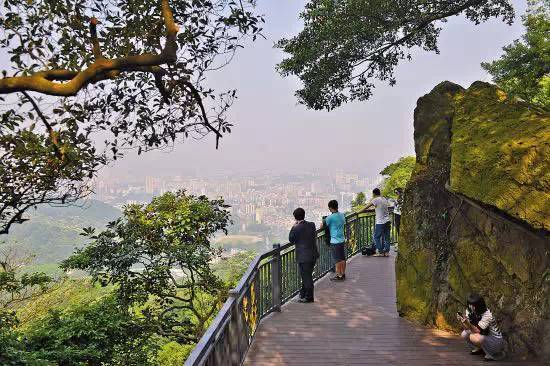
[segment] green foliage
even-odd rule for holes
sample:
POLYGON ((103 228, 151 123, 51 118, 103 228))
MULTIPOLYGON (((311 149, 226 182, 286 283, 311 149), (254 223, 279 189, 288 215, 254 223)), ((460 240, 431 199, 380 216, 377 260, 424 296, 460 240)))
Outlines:
POLYGON ((381 175, 385 176, 384 180, 381 186, 381 192, 384 197, 396 197, 394 190, 397 188, 404 188, 409 180, 415 167, 416 161, 414 156, 401 157, 397 162, 391 164, 384 168, 380 173, 381 175))
POLYGON ((195 345, 182 345, 176 342, 171 341, 165 344, 161 347, 155 359, 156 360, 155 364, 165 366, 182 366, 189 355, 192 351, 195 345))
POLYGON ((90 193, 90 187, 82 183, 90 177, 90 172, 97 170, 98 166, 104 163, 104 157, 96 154, 96 150, 91 141, 79 139, 79 131, 76 125, 69 125, 66 130, 61 133, 56 134, 56 139, 62 139, 63 143, 53 144, 49 137, 34 131, 34 124, 27 128, 16 129, 17 124, 23 124, 25 120, 22 116, 17 116, 13 109, 0 114, 0 153, 2 157, 0 161, 0 234, 6 234, 13 223, 19 223, 23 222, 21 214, 37 202, 48 203, 60 201, 59 196, 64 195, 63 203, 73 202, 75 197, 83 197, 90 193), (22 192, 17 194, 13 192, 22 192))
POLYGON ((516 40, 511 44, 503 48, 504 52, 500 59, 489 63, 483 63, 482 67, 491 74, 495 83, 502 89, 511 95, 519 97, 526 101, 550 109, 550 2, 546 1, 533 3, 531 10, 527 15, 523 17, 523 22, 526 28, 526 33, 522 36, 522 40, 516 40))
POLYGON ((102 168, 134 147, 138 153, 170 147, 177 139, 198 138, 214 133, 217 141, 233 129, 226 115, 236 97, 236 90, 214 91, 206 82, 208 73, 225 66, 246 37, 256 38, 260 34, 263 18, 253 12, 255 1, 196 0, 192 1, 160 0, 113 1, 109 0, 83 0, 65 1, 35 0, 31 1, 5 0, 2 4, 0 22, 0 44, 9 64, 0 76, 0 233, 8 232, 12 224, 25 221, 22 215, 31 207, 46 202, 66 204, 90 193, 88 182, 102 168))
POLYGON ((16 308, 46 291, 52 282, 52 278, 40 272, 21 273, 20 268, 27 264, 32 260, 31 256, 25 255, 18 252, 11 247, 5 246, 3 242, 0 248, 0 364, 5 365, 18 365, 41 364, 33 355, 27 352, 24 346, 21 342, 18 333, 14 330, 19 324, 19 320, 16 315, 16 308))
POLYGON ((4 243, 0 243, 0 312, 9 311, 18 305, 37 295, 46 291, 52 282, 52 278, 44 273, 36 272, 21 273, 20 268, 32 261, 32 256, 30 256, 18 253, 14 248, 6 246, 4 243))
POLYGON ((243 275, 246 271, 249 265, 256 257, 257 253, 253 251, 248 251, 244 252, 241 252, 228 258, 222 259, 222 261, 212 266, 215 273, 225 281, 226 281, 229 287, 235 287, 243 275))
POLYGON ((65 365, 98 365, 102 364, 117 365, 143 365, 147 363, 148 355, 150 351, 147 347, 151 334, 148 327, 143 324, 143 319, 138 319, 123 306, 119 303, 115 296, 109 295, 92 302, 79 304, 63 312, 59 311, 51 311, 45 319, 34 324, 25 334, 25 345, 28 351, 34 354, 36 358, 46 360, 56 364, 65 365))
POLYGON ((364 192, 359 192, 356 196, 352 201, 351 203, 353 211, 360 207, 365 205, 366 203, 366 196, 364 192))
POLYGON ((83 227, 91 227, 104 228, 107 223, 114 220, 120 216, 121 211, 107 204, 92 199, 85 202, 78 202, 78 206, 51 207, 43 206, 32 212, 28 216, 32 223, 31 225, 17 225, 13 227, 5 238, 6 243, 15 248, 34 253, 36 265, 49 263, 49 267, 36 267, 47 273, 59 273, 59 269, 52 268, 52 264, 57 263, 71 255, 76 247, 81 247, 87 242, 80 234, 83 227))
POLYGON ((301 14, 304 24, 303 30, 295 37, 279 41, 277 46, 290 55, 277 66, 282 76, 297 75, 303 83, 303 88, 295 92, 299 102, 310 108, 330 110, 352 100, 367 100, 372 94, 376 79, 387 82, 391 85, 397 83, 393 71, 400 61, 412 58, 411 50, 419 48, 431 52, 438 52, 437 42, 441 29, 440 24, 453 15, 465 14, 466 18, 477 24, 493 17, 500 17, 509 23, 513 21, 514 13, 510 0, 489 0, 479 1, 463 0, 435 1, 415 0, 411 1, 391 0, 370 1, 358 0, 309 0, 301 14))
POLYGON ((15 330, 17 323, 17 319, 15 316, 14 312, 0 311, 0 365, 7 365, 19 366, 32 365, 46 365, 46 362, 39 362, 33 354, 27 351, 24 345, 20 340, 20 336, 15 330))
POLYGON ((191 343, 197 341, 226 294, 225 284, 212 271, 209 264, 213 258, 219 255, 219 251, 211 247, 210 240, 218 230, 227 233, 229 214, 223 200, 210 200, 204 196, 196 197, 181 191, 175 193, 170 192, 156 198, 148 205, 133 204, 125 207, 122 218, 109 224, 106 230, 96 235, 92 228, 86 229, 84 233, 92 242, 62 263, 62 268, 84 270, 89 272, 94 280, 104 285, 116 285, 116 293, 121 302, 127 306, 138 308, 148 324, 157 328, 160 335, 172 337, 182 343, 191 343))
POLYGON ((102 287, 97 284, 93 284, 89 279, 76 279, 64 278, 55 283, 44 293, 39 296, 33 298, 17 308, 18 326, 19 330, 24 331, 33 326, 36 322, 40 322, 49 315, 50 311, 63 311, 70 308, 93 302, 100 298, 112 293, 114 287, 102 287))

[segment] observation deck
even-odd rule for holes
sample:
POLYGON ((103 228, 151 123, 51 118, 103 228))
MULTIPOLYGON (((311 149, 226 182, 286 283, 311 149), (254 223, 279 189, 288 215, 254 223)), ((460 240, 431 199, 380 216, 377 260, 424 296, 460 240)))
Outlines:
MULTIPOLYGON (((337 366, 370 365, 484 365, 483 357, 470 355, 466 344, 456 334, 420 326, 398 316, 396 308, 395 283, 395 252, 389 257, 363 257, 360 250, 371 242, 374 228, 374 214, 347 216, 345 229, 348 257, 347 280, 343 282, 330 282, 327 275, 331 266, 329 251, 323 231, 318 231, 317 243, 320 254, 314 273, 315 284, 315 302, 304 304, 293 301, 301 287, 295 257, 293 244, 274 245, 274 249, 258 256, 250 265, 237 287, 230 291, 228 299, 187 360, 185 366, 210 366, 325 365, 337 366)), ((514 361, 492 362, 492 364, 517 365, 514 361)), ((392 242, 397 243, 397 236, 392 227, 392 242)), ((521 362, 522 366, 538 364, 521 362)))

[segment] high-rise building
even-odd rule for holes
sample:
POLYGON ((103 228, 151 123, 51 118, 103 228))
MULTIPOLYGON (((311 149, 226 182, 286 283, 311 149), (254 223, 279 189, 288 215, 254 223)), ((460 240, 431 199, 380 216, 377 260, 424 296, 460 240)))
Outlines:
POLYGON ((151 194, 159 193, 161 194, 165 192, 165 185, 163 180, 159 178, 148 176, 146 176, 145 181, 145 189, 146 193, 151 194))
POLYGON ((263 209, 259 208, 257 210, 256 208, 255 217, 256 223, 260 224, 263 223, 263 209))

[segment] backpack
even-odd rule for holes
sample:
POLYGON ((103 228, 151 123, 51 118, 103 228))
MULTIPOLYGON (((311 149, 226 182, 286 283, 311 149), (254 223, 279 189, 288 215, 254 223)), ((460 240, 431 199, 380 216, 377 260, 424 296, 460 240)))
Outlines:
POLYGON ((328 216, 323 216, 322 220, 323 222, 324 232, 325 244, 328 246, 330 246, 330 229, 327 224, 326 221, 326 217, 328 216))

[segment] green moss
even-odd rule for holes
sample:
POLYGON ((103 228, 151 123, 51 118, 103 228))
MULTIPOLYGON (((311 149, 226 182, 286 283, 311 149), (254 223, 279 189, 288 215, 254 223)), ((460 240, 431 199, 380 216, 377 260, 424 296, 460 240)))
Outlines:
POLYGON ((400 252, 396 266, 396 270, 399 274, 396 281, 398 312, 405 315, 409 318, 417 321, 423 323, 429 318, 431 295, 432 289, 430 285, 431 279, 430 264, 432 260, 430 253, 424 250, 413 256, 401 253, 403 249, 401 243, 399 248, 400 252))
POLYGON ((456 95, 456 112, 453 120, 451 149, 452 153, 450 182, 452 189, 476 200, 493 206, 529 224, 535 228, 550 229, 550 168, 548 162, 550 158, 550 114, 519 101, 510 99, 503 92, 491 85, 478 82, 465 92, 456 95))
POLYGON ((439 138, 445 131, 448 127, 448 122, 444 120, 440 120, 429 127, 428 131, 425 135, 421 140, 420 146, 421 150, 420 160, 422 164, 427 164, 430 156, 434 142, 438 142, 439 138))
POLYGON ((475 83, 468 91, 445 81, 419 100, 415 113, 415 147, 418 159, 414 172, 405 190, 401 231, 396 269, 398 310, 400 314, 416 321, 443 329, 460 330, 455 311, 463 311, 468 293, 477 292, 484 297, 506 337, 510 354, 521 357, 534 353, 542 359, 548 359, 550 344, 542 335, 549 334, 548 329, 550 242, 538 229, 535 233, 494 216, 493 210, 465 203, 445 190, 445 183, 450 182, 453 190, 522 220, 534 228, 548 230, 550 217, 550 149, 550 122, 548 113, 511 99, 495 87, 484 83, 475 83))
MULTIPOLYGON (((409 214, 404 215, 402 223, 399 241, 399 252, 396 262, 396 277, 397 309, 400 314, 417 321, 423 324, 429 317, 432 288, 433 254, 432 252, 424 248, 419 249, 415 242, 416 235, 415 216, 415 212, 409 212, 409 214)), ((415 181, 409 184, 414 185, 415 181)))

